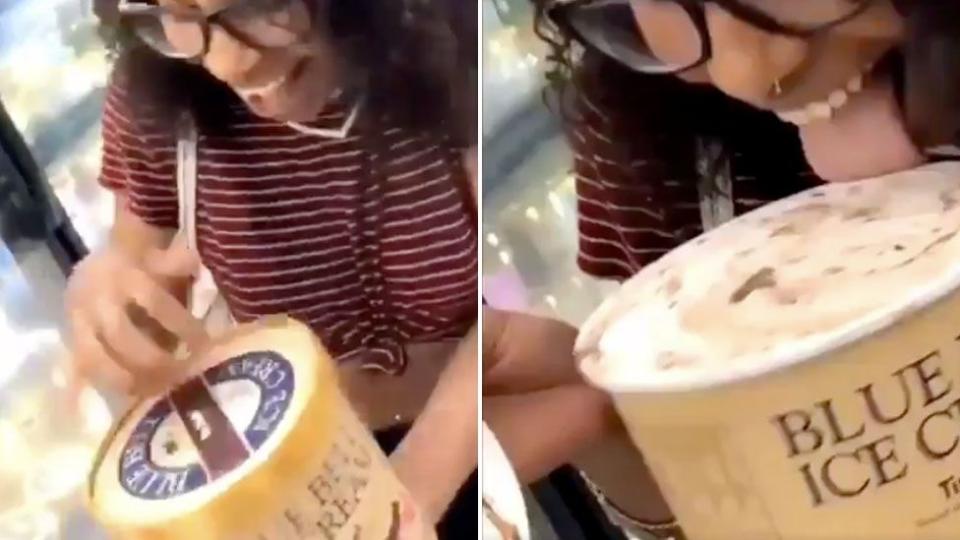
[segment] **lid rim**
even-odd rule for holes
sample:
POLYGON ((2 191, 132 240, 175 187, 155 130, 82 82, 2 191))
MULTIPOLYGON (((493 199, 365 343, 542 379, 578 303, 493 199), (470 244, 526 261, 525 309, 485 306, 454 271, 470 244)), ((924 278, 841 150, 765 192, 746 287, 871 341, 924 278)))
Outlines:
MULTIPOLYGON (((638 371, 647 379, 627 382, 604 381, 605 377, 590 371, 582 360, 599 354, 602 360, 607 356, 600 345, 607 328, 598 333, 594 327, 598 324, 609 323, 603 315, 614 308, 618 297, 612 296, 593 312, 582 327, 576 343, 577 367, 581 374, 594 386, 608 392, 618 394, 643 393, 678 393, 698 391, 746 382, 792 368, 805 363, 818 360, 835 351, 852 346, 865 339, 883 332, 946 300, 960 291, 960 259, 931 285, 915 288, 894 307, 879 313, 865 315, 847 323, 832 331, 818 334, 815 340, 809 337, 789 342, 790 351, 757 353, 740 357, 723 370, 711 369, 677 369, 664 376, 667 372, 655 370, 638 371), (591 335, 597 339, 589 344, 580 341, 591 335), (777 360, 763 362, 763 357, 777 360)), ((734 227, 746 217, 761 218, 781 213, 816 192, 833 189, 841 189, 860 184, 895 178, 910 173, 932 172, 952 176, 960 186, 960 162, 948 162, 930 165, 882 177, 849 183, 818 186, 762 207, 735 219, 701 236, 712 235, 729 227, 734 227)), ((694 239, 687 242, 641 270, 621 286, 621 291, 633 281, 652 273, 697 246, 694 239)))

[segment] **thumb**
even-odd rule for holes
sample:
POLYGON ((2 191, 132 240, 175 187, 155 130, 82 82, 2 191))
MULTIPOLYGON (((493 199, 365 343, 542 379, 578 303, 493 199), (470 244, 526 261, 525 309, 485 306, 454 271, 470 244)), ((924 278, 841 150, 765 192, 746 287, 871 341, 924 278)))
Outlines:
POLYGON ((200 258, 196 251, 190 248, 185 235, 177 235, 166 249, 154 249, 147 253, 145 260, 146 269, 149 273, 157 276, 185 278, 194 276, 198 273, 200 266, 200 258))

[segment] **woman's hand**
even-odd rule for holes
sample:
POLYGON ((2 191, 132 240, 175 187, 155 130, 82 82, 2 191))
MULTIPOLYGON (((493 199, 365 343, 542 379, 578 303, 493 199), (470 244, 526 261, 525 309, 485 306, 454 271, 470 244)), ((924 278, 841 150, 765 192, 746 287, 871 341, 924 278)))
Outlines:
POLYGON ((483 395, 518 394, 533 392, 568 385, 579 385, 585 383, 576 367, 573 354, 574 344, 578 333, 577 329, 563 321, 524 313, 508 311, 485 307, 483 311, 483 395))
POLYGON ((66 296, 66 309, 71 332, 69 337, 74 373, 80 377, 125 393, 143 395, 164 390, 180 375, 181 367, 174 361, 173 354, 178 341, 193 345, 205 338, 201 322, 192 317, 175 290, 185 291, 188 279, 196 270, 198 262, 185 243, 177 241, 167 249, 147 252, 140 262, 116 247, 110 247, 89 256, 78 265, 69 281, 66 296))
POLYGON ((520 481, 526 483, 538 480, 556 468, 572 461, 585 449, 608 436, 622 433, 622 427, 608 397, 602 392, 587 385, 577 370, 573 352, 577 330, 565 322, 526 314, 485 308, 483 314, 483 419, 497 436, 512 464, 520 481))
POLYGON ((601 391, 588 386, 577 370, 573 350, 578 330, 564 322, 525 314, 485 308, 484 312, 483 353, 483 418, 498 437, 521 482, 528 483, 537 480, 563 464, 572 463, 587 474, 621 509, 642 520, 659 523, 671 520, 671 514, 641 456, 629 440, 610 399, 601 391))

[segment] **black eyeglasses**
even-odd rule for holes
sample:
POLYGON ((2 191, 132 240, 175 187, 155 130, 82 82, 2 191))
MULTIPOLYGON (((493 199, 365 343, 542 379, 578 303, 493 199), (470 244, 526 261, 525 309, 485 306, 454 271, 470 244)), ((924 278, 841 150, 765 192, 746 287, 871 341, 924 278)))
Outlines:
POLYGON ((199 8, 175 5, 161 6, 151 1, 121 0, 118 10, 121 16, 132 28, 142 42, 166 57, 194 61, 200 60, 209 52, 212 26, 219 27, 240 43, 257 50, 284 48, 301 43, 303 31, 298 31, 293 25, 302 25, 303 20, 296 20, 295 8, 301 0, 238 0, 235 4, 212 14, 203 13, 199 8))
MULTIPOLYGON (((638 72, 653 74, 676 74, 701 66, 713 57, 712 44, 706 19, 705 2, 711 1, 741 20, 768 32, 804 38, 808 38, 842 24, 863 13, 876 0, 598 0, 569 0, 552 7, 547 15, 559 29, 586 47, 591 48, 638 72), (661 58, 652 51, 646 35, 636 20, 646 14, 652 15, 649 20, 663 23, 663 32, 669 32, 672 45, 669 59, 661 58)), ((648 28, 646 32, 657 32, 659 28, 648 28)))

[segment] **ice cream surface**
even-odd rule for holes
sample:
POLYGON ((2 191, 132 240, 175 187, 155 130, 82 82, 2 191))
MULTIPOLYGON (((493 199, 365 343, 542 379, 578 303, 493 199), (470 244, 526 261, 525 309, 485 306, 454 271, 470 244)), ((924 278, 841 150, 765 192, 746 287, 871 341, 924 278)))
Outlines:
POLYGON ((952 291, 960 281, 960 163, 934 165, 860 182, 821 186, 754 211, 691 241, 640 271, 594 313, 582 329, 577 345, 582 371, 599 386, 630 389, 683 389, 744 377, 806 358, 876 330, 952 291))

